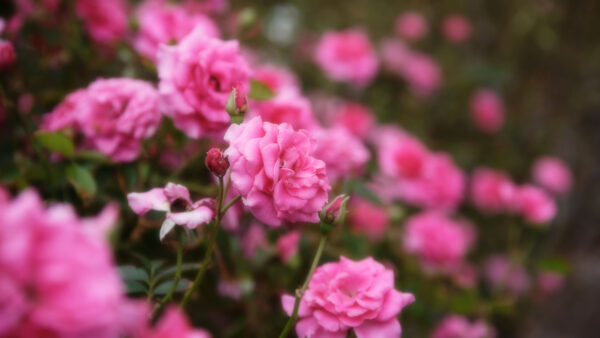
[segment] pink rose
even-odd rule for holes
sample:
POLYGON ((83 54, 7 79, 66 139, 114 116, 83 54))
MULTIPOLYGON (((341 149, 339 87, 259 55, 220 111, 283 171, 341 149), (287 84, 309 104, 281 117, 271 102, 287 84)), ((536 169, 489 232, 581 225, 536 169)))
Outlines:
POLYGON ((123 38, 127 32, 128 27, 128 23, 126 3, 122 0, 104 0, 100 1, 94 0, 78 0, 76 3, 76 11, 79 18, 83 20, 86 29, 91 38, 97 42, 103 44, 113 43, 123 38))
POLYGON ((497 291, 507 291, 513 294, 520 295, 526 292, 530 287, 530 279, 525 269, 520 265, 510 261, 507 257, 499 255, 495 255, 487 259, 485 265, 485 274, 486 280, 491 287, 497 291))
POLYGON ((344 102, 337 107, 333 113, 332 120, 333 118, 332 124, 342 126, 361 139, 365 139, 371 132, 375 125, 375 117, 372 111, 367 106, 354 102, 344 102))
POLYGON ((369 84, 377 73, 378 65, 377 57, 366 33, 357 28, 338 32, 328 31, 321 38, 316 47, 315 55, 315 59, 317 63, 329 78, 335 81, 347 82, 354 85, 361 87, 369 84))
POLYGON ((147 338, 169 338, 173 337, 190 338, 212 338, 209 332, 203 329, 194 328, 190 325, 189 321, 183 312, 177 307, 173 306, 168 308, 154 327, 146 327, 140 332, 134 335, 134 337, 147 338))
POLYGON ((389 226, 389 218, 386 209, 361 198, 354 198, 351 202, 349 207, 348 222, 355 231, 366 234, 371 240, 377 240, 381 238, 386 230, 389 226))
POLYGON ((566 277, 564 275, 556 272, 550 271, 540 271, 537 276, 536 284, 540 292, 543 297, 547 297, 555 294, 561 290, 564 286, 566 277))
POLYGON ((428 32, 428 26, 427 22, 423 16, 419 12, 413 11, 409 11, 402 14, 396 19, 395 24, 395 30, 398 35, 408 40, 414 41, 419 40, 425 36, 428 32))
MULTIPOLYGON (((345 338, 349 330, 353 330, 356 337, 362 338, 384 337, 388 338, 401 337, 401 327, 397 317, 403 308, 416 300, 412 294, 397 291, 394 286, 394 273, 370 257, 359 261, 353 261, 342 256, 340 261, 325 264, 316 269, 307 289, 300 303, 298 315, 300 319, 296 325, 296 331, 299 337, 326 338, 345 338)), ((283 307, 287 314, 291 315, 294 303, 294 297, 285 294, 282 298, 283 307)))
POLYGON ((298 130, 302 129, 311 130, 317 128, 318 123, 313 114, 310 102, 298 92, 286 90, 281 92, 272 99, 265 101, 255 102, 247 117, 247 121, 257 116, 261 117, 263 121, 277 124, 286 123, 291 125, 294 129, 298 130))
POLYGON ((244 234, 242 238, 242 250, 247 259, 251 260, 254 256, 257 248, 266 246, 268 242, 267 241, 264 226, 257 222, 252 222, 244 234))
POLYGON ((432 269, 440 271, 449 271, 461 264, 467 252, 472 245, 475 239, 474 229, 469 225, 455 221, 439 213, 428 211, 430 212, 422 212, 411 217, 406 221, 406 225, 404 231, 404 247, 407 252, 418 256, 426 269, 432 269))
POLYGON ((563 194, 571 188, 573 179, 572 174, 567 164, 560 159, 559 158, 546 156, 538 159, 533 166, 532 171, 533 180, 538 184, 553 193, 558 194, 563 194))
POLYGON ((429 152, 423 144, 418 139, 407 133, 394 127, 382 127, 374 133, 376 136, 374 140, 377 147, 379 169, 387 176, 401 180, 406 179, 411 179, 419 177, 423 171, 429 152))
POLYGON ((249 88, 250 69, 245 60, 240 56, 238 41, 225 41, 205 36, 203 28, 197 28, 180 41, 179 45, 171 46, 161 45, 158 55, 158 71, 160 80, 159 89, 162 99, 165 113, 173 119, 175 126, 192 138, 215 135, 224 131, 230 123, 230 118, 225 109, 226 102, 234 86, 238 85, 242 92, 247 92, 249 88))
POLYGON ((281 260, 285 263, 289 262, 298 252, 298 248, 299 242, 301 238, 301 233, 298 231, 292 231, 282 236, 278 239, 276 244, 277 246, 277 250, 281 260))
POLYGON ((517 199, 518 188, 505 173, 491 169, 485 168, 479 168, 474 171, 471 180, 471 199, 474 205, 480 210, 486 213, 495 213, 515 211, 517 199))
POLYGON ((557 210, 555 202, 545 191, 532 185, 527 184, 519 188, 517 197, 518 199, 518 211, 522 214, 526 221, 535 225, 540 225, 549 222, 556 216, 557 210))
POLYGON ((284 91, 300 92, 299 82, 295 74, 294 74, 289 70, 280 66, 272 65, 264 65, 253 68, 253 77, 258 81, 268 86, 273 92, 277 94, 284 91))
POLYGON ((463 42, 467 40, 471 37, 472 29, 471 24, 468 19, 461 15, 455 14, 449 16, 445 18, 442 24, 442 32, 446 39, 452 42, 459 43, 463 42))
POLYGON ((431 337, 434 338, 494 338, 496 335, 494 329, 484 322, 482 321, 469 322, 467 318, 457 315, 449 315, 442 320, 436 327, 431 337))
POLYGON ((133 44, 135 49, 141 54, 155 61, 160 44, 170 44, 178 42, 195 29, 202 30, 205 36, 213 38, 219 37, 219 31, 215 23, 208 17, 198 12, 192 12, 187 10, 181 6, 170 5, 163 0, 150 0, 143 3, 138 9, 136 13, 139 25, 139 30, 133 44))
POLYGON ((498 131, 504 123, 504 109, 502 101, 498 94, 490 90, 482 89, 476 92, 471 98, 470 105, 471 117, 477 127, 482 131, 488 133, 493 133, 498 131))
POLYGON ((361 174, 370 157, 369 151, 361 141, 344 128, 339 127, 335 127, 330 129, 322 129, 314 131, 313 134, 316 140, 316 148, 314 152, 315 157, 325 162, 327 169, 327 176, 331 182, 350 178, 361 174))
POLYGON ((296 131, 286 123, 278 125, 262 121, 260 117, 256 117, 240 125, 232 125, 224 136, 229 145, 225 153, 230 162, 232 187, 241 195, 244 203, 256 218, 268 225, 279 226, 283 221, 296 222, 319 222, 318 213, 326 203, 330 186, 326 176, 325 163, 313 157, 314 144, 306 131, 296 131))

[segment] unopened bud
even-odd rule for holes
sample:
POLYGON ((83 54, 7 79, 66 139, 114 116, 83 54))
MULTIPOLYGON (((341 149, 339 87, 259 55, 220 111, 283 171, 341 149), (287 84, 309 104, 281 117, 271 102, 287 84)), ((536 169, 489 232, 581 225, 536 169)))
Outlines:
POLYGON ((12 67, 16 61, 16 56, 14 48, 11 42, 4 40, 0 40, 0 70, 8 69, 12 67))
POLYGON ((342 223, 346 216, 346 207, 350 198, 351 197, 343 194, 338 196, 331 202, 324 207, 319 214, 321 222, 322 230, 327 232, 331 229, 328 228, 342 223), (327 229, 323 228, 324 225, 327 229))
POLYGON ((211 148, 207 153, 206 160, 205 162, 208 169, 214 174, 219 177, 223 177, 228 169, 229 167, 229 163, 227 159, 223 154, 218 148, 211 148))
POLYGON ((236 85, 232 90, 231 94, 228 98, 226 105, 226 110, 232 118, 238 116, 244 115, 248 109, 248 105, 245 91, 243 91, 241 85, 236 85))

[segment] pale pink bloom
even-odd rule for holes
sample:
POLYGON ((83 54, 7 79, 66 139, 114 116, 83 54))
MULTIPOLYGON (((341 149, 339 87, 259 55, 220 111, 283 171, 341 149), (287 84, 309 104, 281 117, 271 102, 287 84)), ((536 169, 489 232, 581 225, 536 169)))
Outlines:
POLYGON ((420 39, 427 35, 428 31, 428 26, 427 22, 421 13, 414 11, 409 11, 402 14, 396 19, 395 24, 395 30, 397 34, 407 40, 415 41, 420 39))
POLYGON ((318 127, 318 123, 313 114, 310 102, 298 92, 289 90, 280 92, 277 96, 269 100, 255 102, 247 115, 247 121, 259 115, 264 122, 268 122, 276 124, 287 123, 297 130, 303 129, 312 130, 318 127))
POLYGON ((138 52, 152 60, 155 61, 160 44, 176 44, 193 30, 197 29, 203 32, 205 36, 213 38, 219 37, 219 31, 216 25, 210 18, 199 12, 192 12, 179 5, 168 4, 163 0, 150 0, 143 3, 138 9, 136 13, 139 26, 139 30, 133 44, 134 47, 138 52))
POLYGON ((538 159, 533 166, 532 171, 533 180, 538 184, 553 193, 558 194, 563 194, 571 188, 573 179, 571 171, 565 162, 556 157, 545 156, 538 159))
POLYGON ((315 55, 315 59, 317 63, 329 78, 335 81, 347 82, 354 85, 362 87, 370 83, 377 73, 378 67, 378 62, 376 54, 366 33, 360 29, 355 28, 337 32, 329 31, 322 36, 316 48, 315 55))
POLYGON ((389 218, 386 209, 373 203, 361 198, 353 198, 350 203, 348 217, 348 221, 352 228, 353 229, 368 236, 372 240, 376 240, 381 239, 384 233, 389 226, 389 218))
POLYGON ((319 222, 318 213, 326 203, 330 186, 326 176, 325 163, 313 157, 314 145, 308 133, 304 130, 296 131, 286 123, 278 125, 262 121, 260 117, 256 117, 240 125, 232 125, 224 136, 229 145, 226 151, 231 167, 231 185, 242 197, 243 202, 257 219, 271 226, 280 226, 282 221, 297 222, 319 222))
POLYGON ((277 250, 281 260, 285 263, 289 262, 297 253, 300 239, 301 239, 301 235, 299 231, 292 231, 282 236, 278 239, 276 244, 277 246, 277 250))
POLYGON ((266 234, 265 233, 264 228, 261 224, 257 222, 252 222, 244 234, 242 238, 242 250, 247 259, 252 259, 256 253, 256 249, 260 247, 265 247, 267 244, 266 234))
POLYGON ((327 176, 331 182, 346 179, 360 175, 364 168, 370 157, 370 153, 362 141, 341 126, 328 129, 320 129, 313 132, 317 147, 314 152, 314 157, 324 161, 327 168, 327 176))
POLYGON ((517 207, 517 198, 518 188, 506 173, 488 168, 478 168, 473 173, 471 179, 471 199, 473 204, 480 210, 486 213, 497 213, 515 211, 517 207))
MULTIPOLYGON (((298 313, 299 320, 296 325, 296 332, 299 337, 320 338, 345 338, 349 330, 353 330, 357 338, 370 338, 377 337, 396 338, 401 336, 401 326, 397 318, 404 307, 414 302, 415 298, 412 294, 397 291, 394 286, 394 273, 370 257, 359 261, 353 261, 342 256, 339 262, 327 263, 317 268, 301 301, 298 313)), ((286 294, 282 298, 282 305, 287 314, 291 315, 295 297, 286 294)))
POLYGON ((471 97, 470 104, 471 117, 476 126, 482 131, 486 133, 493 133, 498 131, 504 123, 504 105, 499 95, 493 91, 485 89, 480 89, 471 97))
POLYGON ((471 322, 465 317, 457 315, 448 315, 436 326, 430 338, 494 338, 496 335, 495 330, 482 320, 471 322))
POLYGON ((239 282, 234 280, 226 281, 228 280, 219 280, 217 287, 217 292, 221 295, 232 299, 237 300, 241 299, 243 292, 242 288, 239 282))
POLYGON ((215 216, 215 208, 213 199, 207 198, 192 202, 189 191, 186 187, 178 184, 169 183, 163 188, 154 188, 146 192, 138 193, 136 192, 127 194, 128 203, 132 210, 137 214, 142 216, 152 210, 161 211, 166 213, 166 218, 160 230, 160 240, 176 225, 184 226, 191 230, 202 224, 207 224, 211 222, 215 216))
POLYGON ((551 271, 540 271, 537 276, 536 283, 537 286, 543 297, 544 296, 550 296, 557 293, 564 287, 565 281, 565 275, 551 271))
POLYGON ((176 127, 192 138, 199 138, 205 136, 213 136, 223 132, 230 123, 230 118, 225 109, 226 102, 234 86, 239 86, 243 92, 247 92, 249 88, 250 68, 239 52, 239 46, 237 41, 224 41, 206 36, 202 28, 197 28, 180 41, 178 45, 173 46, 161 45, 158 55, 159 90, 162 98, 163 109, 168 116, 172 117, 176 127))
POLYGON ((105 44, 113 43, 124 38, 127 32, 128 26, 127 10, 125 1, 121 0, 104 0, 100 1, 94 0, 78 0, 76 3, 76 11, 78 16, 84 23, 86 29, 91 38, 98 43, 105 44))
POLYGON ((162 118, 159 108, 159 97, 157 92, 151 84, 143 81, 126 78, 115 78, 113 79, 99 79, 95 81, 86 89, 77 91, 67 96, 65 100, 44 118, 42 129, 54 131, 70 127, 84 135, 84 147, 96 149, 117 162, 127 162, 135 160, 138 156, 140 151, 142 140, 151 137, 158 127, 162 118))
POLYGON ((520 295, 526 292, 530 287, 530 279, 525 269, 520 265, 509 260, 507 257, 499 255, 495 255, 486 260, 485 267, 485 277, 491 288, 497 291, 506 291, 513 294, 520 295))
POLYGON ((469 225, 465 223, 455 221, 444 215, 436 212, 429 211, 420 213, 410 217, 406 222, 404 233, 404 247, 407 252, 418 256, 426 269, 431 269, 435 271, 450 271, 461 264, 465 256, 475 240, 475 230, 469 225))
POLYGON ((290 71, 289 69, 279 66, 267 64, 256 67, 253 68, 253 78, 266 85, 276 94, 285 91, 300 92, 299 82, 295 74, 290 71))
POLYGON ((442 24, 442 32, 446 39, 452 42, 459 43, 463 42, 467 40, 471 37, 472 31, 472 26, 470 22, 467 18, 463 16, 458 14, 454 14, 449 16, 445 18, 442 24))
POLYGON ((134 337, 145 338, 169 338, 173 337, 190 338, 212 338, 209 332, 203 329, 193 328, 190 324, 184 313, 177 307, 173 306, 168 308, 154 327, 147 327, 141 332, 134 334, 134 337))
POLYGON ((374 114, 368 107, 359 103, 347 101, 341 104, 337 107, 333 113, 332 120, 332 124, 342 126, 361 139, 365 139, 373 129, 376 123, 374 114))
POLYGON ((547 223, 556 217, 557 209, 555 201, 542 189, 532 185, 528 184, 520 187, 517 195, 518 209, 527 222, 537 225, 547 223))

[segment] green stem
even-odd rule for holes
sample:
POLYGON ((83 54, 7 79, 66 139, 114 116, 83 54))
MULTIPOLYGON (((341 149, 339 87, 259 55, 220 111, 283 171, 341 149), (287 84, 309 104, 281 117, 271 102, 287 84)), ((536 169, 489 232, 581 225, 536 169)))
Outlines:
POLYGON ((184 233, 179 230, 179 236, 177 244, 177 260, 176 271, 171 288, 167 294, 162 298, 160 302, 156 304, 152 314, 152 318, 156 318, 156 317, 167 302, 171 299, 177 288, 179 282, 181 278, 181 271, 183 251, 183 247, 184 233))
POLYGON ((225 212, 238 201, 241 199, 241 195, 239 195, 233 199, 225 205, 222 209, 221 213, 223 214, 227 213, 225 212))
POLYGON ((309 284, 313 274, 320 260, 325 245, 326 239, 326 235, 322 233, 320 240, 318 248, 313 260, 311 267, 305 280, 301 288, 296 290, 295 301, 293 311, 289 319, 279 337, 280 338, 286 338, 289 332, 294 325, 297 319, 300 302, 309 284))
POLYGON ((216 238, 219 230, 220 222, 222 215, 220 211, 222 206, 224 195, 223 183, 223 179, 221 176, 219 180, 217 202, 216 210, 218 210, 215 219, 212 231, 208 240, 204 257, 199 270, 190 289, 186 292, 180 304, 180 308, 185 308, 190 299, 192 295, 198 287, 202 280, 211 260, 214 249, 216 242, 216 238))

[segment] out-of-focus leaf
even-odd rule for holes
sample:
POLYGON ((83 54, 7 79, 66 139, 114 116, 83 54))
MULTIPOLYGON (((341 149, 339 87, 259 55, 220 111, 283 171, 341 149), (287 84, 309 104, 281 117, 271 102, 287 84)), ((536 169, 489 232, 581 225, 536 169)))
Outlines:
POLYGON ((131 294, 138 293, 145 293, 147 289, 146 286, 139 282, 134 280, 125 281, 125 282, 127 290, 127 293, 133 293, 131 294))
POLYGON ((88 198, 95 195, 97 189, 95 181, 90 171, 76 164, 72 164, 66 168, 66 174, 69 181, 74 187, 77 190, 78 194, 84 198, 88 198))
POLYGON ((463 314, 467 314, 472 313, 476 309, 478 302, 477 296, 474 292, 470 291, 466 291, 459 294, 453 298, 452 303, 452 310, 457 313, 463 314))
POLYGON ((98 162, 109 162, 110 160, 103 154, 97 151, 89 150, 79 150, 75 155, 76 158, 98 162))
POLYGON ((250 81, 250 91, 248 95, 250 99, 261 101, 269 100, 275 96, 275 93, 265 84, 254 79, 250 81))
POLYGON ((35 136, 38 142, 45 148, 49 150, 60 154, 66 157, 70 157, 73 156, 75 148, 72 142, 68 137, 61 133, 45 132, 38 132, 35 136))
MULTIPOLYGON (((166 277, 172 276, 175 274, 176 270, 176 266, 172 266, 164 270, 157 274, 155 280, 159 280, 166 277)), ((199 263, 185 263, 181 265, 181 272, 198 270, 201 266, 201 264, 199 263)))
POLYGON ((569 262, 565 259, 561 257, 549 257, 543 259, 537 264, 538 268, 543 270, 547 270, 558 273, 566 273, 570 270, 570 266, 569 262))
MULTIPOLYGON (((170 290, 173 284, 172 280, 161 283, 154 290, 154 294, 157 295, 163 295, 167 294, 170 290)), ((176 289, 174 291, 178 292, 182 291, 188 288, 191 284, 190 280, 183 279, 178 282, 176 289)))
POLYGON ((150 279, 147 273, 144 269, 131 265, 125 265, 118 268, 121 277, 126 281, 139 281, 146 282, 150 279))

